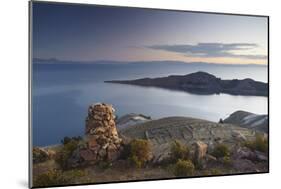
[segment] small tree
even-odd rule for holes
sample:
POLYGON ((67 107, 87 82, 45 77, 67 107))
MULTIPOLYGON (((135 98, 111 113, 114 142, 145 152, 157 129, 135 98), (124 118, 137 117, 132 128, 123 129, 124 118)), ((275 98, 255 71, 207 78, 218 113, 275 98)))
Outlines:
POLYGON ((251 149, 252 150, 256 150, 262 152, 267 152, 268 150, 268 142, 267 138, 263 137, 261 137, 263 136, 259 134, 258 133, 253 141, 247 141, 245 142, 245 146, 251 149))
POLYGON ((220 144, 216 145, 212 154, 213 155, 218 158, 219 158, 223 157, 228 156, 230 155, 230 151, 228 147, 226 146, 228 145, 223 144, 220 144))
POLYGON ((129 158, 134 165, 139 168, 143 166, 144 164, 145 163, 150 160, 151 156, 151 148, 150 144, 147 140, 139 139, 134 139, 130 144, 130 153, 129 158))
POLYGON ((172 143, 171 148, 171 160, 175 162, 179 161, 177 160, 180 159, 187 159, 189 158, 189 154, 190 152, 188 147, 179 142, 179 141, 176 140, 172 143))
POLYGON ((79 140, 75 138, 76 139, 70 139, 72 138, 65 137, 63 141, 63 145, 62 147, 57 153, 55 157, 55 161, 59 164, 62 169, 66 169, 68 168, 68 164, 67 160, 70 158, 74 151, 75 150, 78 148, 79 140))
POLYGON ((194 173, 195 167, 193 163, 189 160, 183 160, 179 159, 175 165, 174 170, 174 174, 177 176, 186 176, 193 175, 194 173))

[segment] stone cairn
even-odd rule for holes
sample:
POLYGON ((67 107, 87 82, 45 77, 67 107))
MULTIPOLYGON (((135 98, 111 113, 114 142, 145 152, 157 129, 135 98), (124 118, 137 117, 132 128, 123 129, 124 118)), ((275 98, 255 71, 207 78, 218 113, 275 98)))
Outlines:
POLYGON ((85 132, 87 140, 87 150, 80 152, 80 155, 86 160, 97 161, 101 160, 112 161, 117 159, 120 153, 121 146, 122 140, 118 135, 114 119, 115 119, 114 111, 115 111, 112 105, 102 103, 98 103, 90 106, 88 110, 88 116, 86 120, 86 127, 85 132))

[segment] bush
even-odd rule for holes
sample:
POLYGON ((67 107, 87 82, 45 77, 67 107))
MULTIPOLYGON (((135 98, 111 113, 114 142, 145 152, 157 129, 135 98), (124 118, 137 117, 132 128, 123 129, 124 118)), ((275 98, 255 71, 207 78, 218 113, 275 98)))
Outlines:
POLYGON ((58 151, 55 157, 55 161, 59 164, 62 169, 67 169, 68 167, 67 160, 70 158, 74 151, 75 150, 78 148, 79 140, 75 139, 70 139, 67 137, 65 137, 63 141, 63 145, 61 149, 58 151))
POLYGON ((194 173, 195 166, 194 165, 190 160, 183 160, 179 159, 175 165, 174 170, 174 174, 177 176, 186 176, 193 175, 194 173))
POLYGON ((268 150, 268 140, 265 138, 261 136, 263 135, 258 134, 257 136, 256 134, 255 140, 251 141, 247 141, 245 142, 245 146, 249 148, 254 151, 255 150, 262 152, 267 152, 268 150))
POLYGON ((135 139, 131 141, 129 145, 130 145, 129 149, 130 151, 129 155, 129 159, 135 166, 139 168, 143 166, 144 164, 145 163, 150 160, 151 152, 151 148, 150 144, 147 140, 139 139, 135 139))
POLYGON ((217 145, 216 145, 212 153, 212 155, 216 157, 216 158, 220 158, 223 157, 228 156, 230 155, 230 151, 228 147, 226 146, 228 145, 223 144, 219 144, 217 145))
POLYGON ((173 162, 177 162, 180 159, 185 159, 185 160, 189 159, 189 152, 190 152, 188 147, 182 144, 178 141, 176 139, 176 142, 175 140, 171 146, 171 159, 173 162))
POLYGON ((81 170, 77 170, 76 169, 68 171, 64 172, 59 170, 51 170, 36 177, 33 184, 37 187, 50 186, 55 186, 69 184, 73 184, 75 181, 76 180, 86 175, 86 172, 81 170))

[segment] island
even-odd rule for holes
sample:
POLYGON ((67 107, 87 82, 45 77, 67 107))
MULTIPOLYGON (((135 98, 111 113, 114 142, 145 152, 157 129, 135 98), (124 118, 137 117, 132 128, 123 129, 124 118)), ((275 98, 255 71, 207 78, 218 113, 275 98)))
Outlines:
POLYGON ((196 94, 218 94, 223 93, 235 95, 260 96, 268 96, 268 84, 263 82, 256 81, 248 78, 240 80, 236 79, 228 80, 224 80, 213 75, 205 72, 201 71, 185 75, 171 75, 166 77, 152 78, 144 78, 132 80, 118 80, 104 81, 108 83, 129 84, 134 85, 149 87, 156 87, 168 89, 175 90, 183 91, 196 94))

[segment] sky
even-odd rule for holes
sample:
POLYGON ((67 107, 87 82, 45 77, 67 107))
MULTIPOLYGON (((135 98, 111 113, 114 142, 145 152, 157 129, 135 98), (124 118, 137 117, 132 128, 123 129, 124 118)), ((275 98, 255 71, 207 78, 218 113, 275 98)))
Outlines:
POLYGON ((33 2, 33 39, 33 58, 49 59, 53 58, 61 60, 82 61, 110 60, 117 61, 152 61, 171 60, 189 62, 201 62, 231 64, 267 64, 267 35, 267 17, 261 17, 229 15, 203 13, 171 11, 131 8, 62 4, 51 4, 39 2, 33 2))

